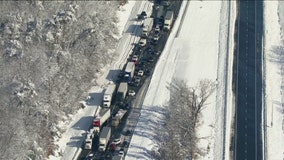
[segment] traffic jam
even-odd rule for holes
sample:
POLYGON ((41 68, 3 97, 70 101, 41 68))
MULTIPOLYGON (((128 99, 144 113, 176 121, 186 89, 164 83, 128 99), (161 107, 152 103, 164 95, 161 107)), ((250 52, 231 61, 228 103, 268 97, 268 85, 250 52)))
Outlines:
POLYGON ((141 34, 139 42, 135 44, 131 54, 129 56, 128 60, 123 68, 118 75, 117 81, 112 84, 108 85, 103 95, 102 105, 98 109, 94 116, 93 123, 87 133, 82 147, 82 151, 79 159, 107 159, 120 160, 124 159, 126 153, 134 130, 127 129, 126 126, 128 116, 133 109, 132 102, 135 98, 139 90, 147 78, 150 78, 155 67, 155 65, 161 53, 173 24, 175 12, 170 7, 173 2, 163 1, 154 3, 152 15, 148 15, 144 10, 138 15, 136 20, 142 23, 141 28, 141 34))

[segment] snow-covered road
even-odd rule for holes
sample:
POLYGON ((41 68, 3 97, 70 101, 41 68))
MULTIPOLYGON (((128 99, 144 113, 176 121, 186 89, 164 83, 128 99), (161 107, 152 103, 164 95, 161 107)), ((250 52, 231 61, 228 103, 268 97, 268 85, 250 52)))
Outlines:
POLYGON ((61 138, 55 141, 55 144, 58 145, 58 150, 56 151, 54 156, 49 156, 49 160, 58 159, 69 160, 73 159, 76 153, 80 154, 80 149, 85 138, 85 133, 89 128, 92 123, 92 118, 98 107, 101 103, 103 94, 102 93, 109 83, 112 83, 111 80, 115 80, 116 75, 117 76, 118 72, 110 72, 110 70, 120 70, 126 62, 129 55, 130 54, 134 44, 138 42, 140 36, 138 31, 142 22, 137 22, 136 19, 137 14, 141 13, 142 11, 146 11, 150 16, 152 9, 153 3, 148 1, 129 1, 125 6, 121 7, 119 13, 118 11, 118 16, 120 20, 118 26, 120 34, 120 40, 116 50, 117 54, 117 60, 110 65, 104 68, 99 76, 99 79, 95 80, 97 86, 93 87, 88 91, 91 97, 90 105, 86 105, 86 108, 77 112, 74 116, 70 115, 69 119, 66 117, 66 122, 62 122, 58 125, 67 130, 61 135, 61 138), (113 75, 108 75, 111 73, 113 75))

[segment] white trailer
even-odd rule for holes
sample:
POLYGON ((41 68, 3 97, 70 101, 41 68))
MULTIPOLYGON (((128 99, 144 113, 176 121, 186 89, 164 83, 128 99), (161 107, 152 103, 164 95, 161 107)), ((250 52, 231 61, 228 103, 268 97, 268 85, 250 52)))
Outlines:
POLYGON ((104 94, 103 99, 103 106, 106 107, 110 107, 111 105, 113 95, 115 91, 116 85, 114 84, 110 84, 112 85, 109 85, 104 94))
POLYGON ((142 31, 142 37, 147 37, 151 31, 153 27, 153 25, 154 19, 152 18, 148 18, 144 20, 142 31))
POLYGON ((128 62, 126 66, 125 71, 124 80, 129 83, 130 83, 134 75, 135 69, 135 63, 133 62, 128 62))
POLYGON ((128 84, 124 82, 120 83, 117 93, 116 98, 117 102, 123 102, 125 99, 128 89, 128 84))
POLYGON ((166 14, 164 21, 164 30, 170 30, 173 22, 173 18, 174 12, 172 11, 167 11, 166 14))
POLYGON ((121 121, 121 120, 124 116, 126 114, 127 110, 119 109, 119 110, 115 116, 113 117, 112 118, 112 123, 111 123, 113 127, 117 127, 121 121))
POLYGON ((111 135, 111 128, 109 127, 104 127, 102 130, 102 131, 99 138, 99 151, 102 152, 106 150, 107 146, 108 143, 111 135))
POLYGON ((98 114, 95 118, 94 116, 93 125, 95 131, 99 132, 102 125, 110 118, 111 114, 111 110, 108 108, 102 108, 100 111, 99 116, 98 114))

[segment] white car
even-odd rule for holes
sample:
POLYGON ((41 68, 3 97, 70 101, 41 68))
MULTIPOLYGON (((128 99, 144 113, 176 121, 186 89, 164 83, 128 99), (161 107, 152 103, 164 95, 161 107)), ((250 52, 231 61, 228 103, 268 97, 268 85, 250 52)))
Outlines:
POLYGON ((121 138, 116 138, 118 139, 114 139, 112 143, 116 145, 119 145, 121 142, 121 138))
POLYGON ((145 38, 141 38, 138 44, 143 47, 144 46, 146 45, 147 41, 145 38))
POLYGON ((158 25, 157 24, 154 30, 159 32, 160 30, 160 26, 158 25))
POLYGON ((139 76, 143 76, 144 75, 144 71, 143 70, 139 70, 137 74, 139 76))
POLYGON ((118 153, 120 157, 124 157, 124 151, 120 150, 122 151, 118 151, 120 152, 118 153))
POLYGON ((129 90, 128 95, 131 96, 135 96, 135 94, 136 94, 134 90, 129 90))

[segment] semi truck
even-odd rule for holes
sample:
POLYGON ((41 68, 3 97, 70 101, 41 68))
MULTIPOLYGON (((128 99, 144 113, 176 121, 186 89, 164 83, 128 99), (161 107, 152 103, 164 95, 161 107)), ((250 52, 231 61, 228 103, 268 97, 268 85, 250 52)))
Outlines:
POLYGON ((121 82, 117 91, 116 100, 116 102, 123 102, 125 99, 128 89, 128 84, 124 82, 122 82, 122 84, 121 82))
POLYGON ((120 123, 122 118, 123 118, 127 111, 128 110, 119 109, 119 110, 116 114, 116 115, 112 117, 112 121, 111 124, 113 127, 117 127, 120 123))
POLYGON ((92 133, 88 133, 86 138, 85 141, 85 147, 83 148, 87 149, 91 149, 92 148, 93 134, 92 133))
POLYGON ((134 75, 135 69, 135 63, 133 62, 128 62, 125 69, 124 80, 128 83, 130 83, 134 75))
POLYGON ((93 125, 95 131, 100 132, 100 129, 103 124, 111 117, 111 110, 108 108, 102 108, 99 113, 95 118, 94 116, 93 125))
POLYGON ((164 19, 165 13, 165 11, 164 6, 160 6, 158 9, 156 17, 156 23, 160 24, 161 27, 162 25, 162 23, 164 19))
POLYGON ((101 134, 100 132, 99 143, 99 150, 100 152, 104 152, 106 150, 107 146, 108 143, 111 135, 111 127, 103 127, 102 130, 101 134))
POLYGON ((104 94, 103 99, 103 107, 109 107, 111 106, 112 98, 114 94, 116 86, 115 84, 112 84, 108 86, 104 94))
POLYGON ((146 38, 149 34, 151 31, 153 27, 153 22, 154 22, 153 18, 149 18, 145 19, 143 24, 142 33, 141 37, 146 38))
POLYGON ((164 30, 170 30, 173 22, 173 18, 174 12, 172 11, 167 11, 165 16, 164 23, 164 30))

